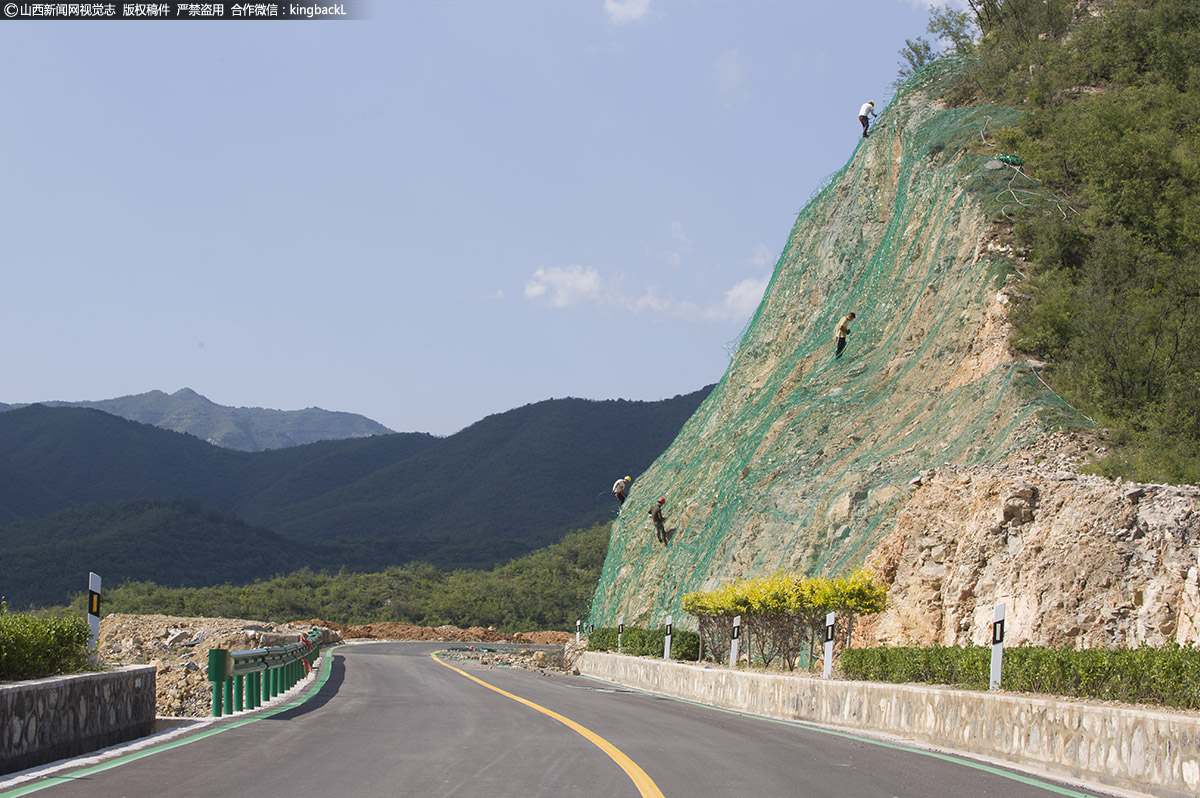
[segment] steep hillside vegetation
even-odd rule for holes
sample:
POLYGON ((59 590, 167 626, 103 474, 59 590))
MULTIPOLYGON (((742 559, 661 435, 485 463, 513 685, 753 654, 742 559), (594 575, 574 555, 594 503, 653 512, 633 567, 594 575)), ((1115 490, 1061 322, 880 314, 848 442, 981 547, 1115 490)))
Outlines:
POLYGON ((1200 5, 1190 0, 1130 0, 1087 4, 1050 0, 1024 20, 1009 13, 987 21, 979 58, 948 97, 952 102, 994 101, 1024 109, 1019 126, 997 132, 998 143, 1024 160, 1024 171, 1069 202, 1062 208, 1035 203, 1014 208, 1016 239, 1028 249, 1033 263, 1015 321, 1019 344, 1048 362, 1047 379, 1064 396, 1110 429, 1111 454, 1100 463, 1102 474, 1142 480, 1184 482, 1200 481, 1200 118, 1192 111, 1200 101, 1200 5))
MULTIPOLYGON (((187 387, 170 394, 158 391, 97 401, 48 401, 41 404, 59 407, 84 407, 99 410, 137 422, 192 435, 215 445, 241 451, 258 451, 289 447, 326 440, 339 440, 388 434, 393 431, 376 422, 357 414, 329 411, 314 407, 295 411, 221 406, 187 387)), ((0 411, 12 409, 16 406, 0 403, 0 411)))
MULTIPOLYGON (((20 543, 25 570, 2 569, 2 589, 14 608, 32 602, 68 563, 56 552, 67 530, 83 528, 95 505, 146 499, 189 499, 203 509, 235 514, 239 523, 280 536, 281 544, 263 546, 264 554, 246 559, 254 568, 230 568, 225 578, 203 538, 206 515, 183 524, 184 538, 173 537, 158 504, 145 504, 146 519, 136 520, 137 508, 119 507, 120 522, 104 523, 106 545, 87 548, 91 569, 115 583, 128 579, 161 581, 175 587, 197 581, 168 581, 160 570, 166 550, 174 558, 196 557, 196 572, 229 579, 268 578, 304 566, 374 571, 420 559, 445 568, 485 568, 557 541, 566 531, 609 519, 616 507, 609 488, 618 475, 638 474, 666 447, 706 394, 708 389, 658 402, 551 400, 491 416, 446 439, 420 434, 396 434, 255 453, 226 451, 191 437, 124 420, 95 410, 33 406, 0 413, 0 523, 0 543, 20 543), (78 514, 45 518, 62 510, 78 514)), ((208 532, 223 540, 228 530, 223 521, 208 532)))

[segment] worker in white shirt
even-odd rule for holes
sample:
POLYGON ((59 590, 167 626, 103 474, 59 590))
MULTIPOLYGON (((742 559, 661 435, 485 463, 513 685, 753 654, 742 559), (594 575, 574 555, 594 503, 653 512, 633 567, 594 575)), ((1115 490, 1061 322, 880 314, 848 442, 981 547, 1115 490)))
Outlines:
POLYGON ((861 106, 858 118, 862 125, 863 131, 863 138, 868 137, 869 120, 869 116, 876 116, 874 108, 874 101, 868 101, 861 106))

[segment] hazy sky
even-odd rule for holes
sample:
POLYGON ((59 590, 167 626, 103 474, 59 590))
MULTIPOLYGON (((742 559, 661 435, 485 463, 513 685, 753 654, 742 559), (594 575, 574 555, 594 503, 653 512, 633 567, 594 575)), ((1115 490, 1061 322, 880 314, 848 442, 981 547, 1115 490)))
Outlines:
POLYGON ((450 434, 487 415, 551 397, 662 399, 716 382, 730 361, 726 349, 755 309, 797 213, 825 176, 844 165, 859 140, 858 105, 887 100, 904 40, 924 33, 928 5, 907 0, 374 0, 367 20, 322 22, 0 22, 0 239, 3 286, 0 320, 0 402, 94 400, 187 386, 223 405, 296 409, 312 406, 364 414, 395 430, 450 434))

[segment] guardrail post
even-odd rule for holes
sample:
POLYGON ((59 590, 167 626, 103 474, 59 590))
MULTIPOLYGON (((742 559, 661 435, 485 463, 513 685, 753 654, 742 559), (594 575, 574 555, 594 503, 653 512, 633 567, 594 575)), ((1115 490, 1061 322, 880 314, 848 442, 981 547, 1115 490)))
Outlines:
POLYGON ((213 717, 220 717, 223 712, 223 687, 231 666, 231 659, 228 651, 221 649, 209 649, 208 679, 213 686, 211 713, 213 717))
POLYGON ((320 633, 315 629, 301 636, 299 642, 279 647, 230 652, 223 649, 209 649, 208 680, 213 683, 212 712, 214 717, 257 708, 289 690, 305 678, 311 670, 320 650, 320 633))

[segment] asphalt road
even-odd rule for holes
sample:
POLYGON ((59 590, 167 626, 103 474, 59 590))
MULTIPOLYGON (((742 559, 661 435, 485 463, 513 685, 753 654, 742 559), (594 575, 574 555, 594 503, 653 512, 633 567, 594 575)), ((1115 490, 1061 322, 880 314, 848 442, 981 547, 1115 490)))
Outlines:
POLYGON ((343 795, 351 798, 481 796, 490 798, 651 797, 709 798, 798 796, 802 798, 1046 798, 1053 795, 1100 796, 1105 794, 918 748, 808 726, 749 717, 613 687, 581 677, 537 673, 430 656, 448 644, 383 643, 339 647, 331 652, 324 683, 293 707, 220 721, 200 733, 102 762, 63 769, 10 790, 0 787, 0 798, 36 793, 47 798, 211 798, 215 796, 285 797, 343 795))

